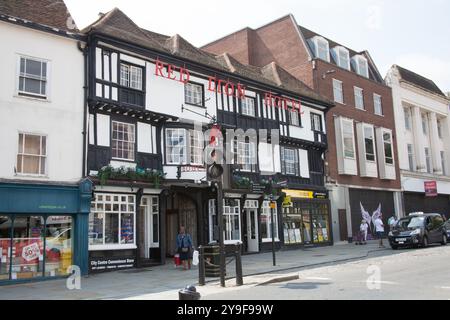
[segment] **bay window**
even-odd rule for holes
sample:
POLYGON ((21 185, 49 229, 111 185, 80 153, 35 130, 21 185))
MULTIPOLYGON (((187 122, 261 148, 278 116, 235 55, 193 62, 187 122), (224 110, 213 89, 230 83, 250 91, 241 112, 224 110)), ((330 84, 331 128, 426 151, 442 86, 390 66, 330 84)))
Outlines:
POLYGON ((351 159, 355 159, 355 152, 354 137, 354 133, 353 122, 344 120, 342 122, 343 146, 344 144, 344 157, 351 159))
MULTIPOLYGON (((270 201, 264 201, 262 205, 260 218, 261 222, 261 236, 263 242, 268 242, 272 240, 272 221, 271 219, 272 215, 270 205, 270 201)), ((273 224, 274 229, 275 241, 279 241, 278 224, 278 219, 277 208, 275 208, 273 213, 274 221, 274 226, 273 224)))
POLYGON ((199 131, 192 131, 194 130, 190 131, 190 163, 194 165, 203 165, 203 155, 204 147, 203 132, 199 131))
POLYGON ((118 248, 135 248, 136 244, 135 237, 135 195, 111 194, 95 194, 95 199, 91 204, 91 211, 89 217, 89 241, 90 249, 104 249, 105 247, 118 248))
POLYGON ((16 169, 16 173, 18 174, 37 175, 42 176, 46 174, 46 169, 47 149, 46 144, 47 140, 46 136, 30 134, 20 133, 19 136, 19 142, 16 169))
POLYGON ((371 161, 373 162, 375 161, 374 132, 373 127, 371 126, 364 126, 364 131, 365 151, 365 156, 367 161, 371 161))
POLYGON ((112 121, 112 158, 120 160, 135 161, 135 125, 133 124, 112 121))
POLYGON ((395 164, 394 163, 393 154, 392 137, 392 134, 389 132, 384 132, 383 135, 384 150, 385 158, 385 163, 391 165, 395 164))

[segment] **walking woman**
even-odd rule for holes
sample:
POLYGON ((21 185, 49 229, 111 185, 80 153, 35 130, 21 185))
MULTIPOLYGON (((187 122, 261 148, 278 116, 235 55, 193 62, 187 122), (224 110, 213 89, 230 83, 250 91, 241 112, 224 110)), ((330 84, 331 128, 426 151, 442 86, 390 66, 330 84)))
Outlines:
POLYGON ((191 235, 186 233, 185 228, 184 226, 180 226, 180 230, 176 240, 177 250, 180 256, 180 259, 183 265, 183 270, 186 270, 191 269, 191 249, 193 249, 193 243, 191 235))

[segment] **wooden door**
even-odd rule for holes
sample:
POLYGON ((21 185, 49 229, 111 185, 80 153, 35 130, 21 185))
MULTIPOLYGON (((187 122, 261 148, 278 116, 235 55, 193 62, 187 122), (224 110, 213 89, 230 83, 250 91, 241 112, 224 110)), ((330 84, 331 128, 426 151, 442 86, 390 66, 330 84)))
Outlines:
POLYGON ((346 209, 340 209, 339 211, 338 209, 339 220, 340 238, 341 241, 347 241, 348 239, 347 219, 346 209))
POLYGON ((171 256, 175 255, 176 251, 176 239, 178 232, 178 224, 179 226, 178 219, 178 210, 167 210, 166 213, 166 246, 167 256, 171 256))

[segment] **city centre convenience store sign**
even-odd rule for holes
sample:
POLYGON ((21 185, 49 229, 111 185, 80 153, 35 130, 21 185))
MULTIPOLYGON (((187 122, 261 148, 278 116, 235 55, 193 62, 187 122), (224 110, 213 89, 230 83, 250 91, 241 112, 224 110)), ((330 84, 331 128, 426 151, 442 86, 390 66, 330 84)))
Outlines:
MULTIPOLYGON (((211 76, 208 76, 208 91, 221 94, 224 94, 230 97, 235 97, 242 100, 246 98, 246 87, 240 83, 236 83, 226 80, 211 76)), ((186 84, 190 81, 191 74, 188 69, 163 62, 157 59, 155 63, 155 76, 156 76, 186 84)), ((303 114, 302 107, 300 100, 279 96, 274 93, 265 91, 264 94, 264 104, 269 107, 274 107, 300 113, 298 114, 303 114)))

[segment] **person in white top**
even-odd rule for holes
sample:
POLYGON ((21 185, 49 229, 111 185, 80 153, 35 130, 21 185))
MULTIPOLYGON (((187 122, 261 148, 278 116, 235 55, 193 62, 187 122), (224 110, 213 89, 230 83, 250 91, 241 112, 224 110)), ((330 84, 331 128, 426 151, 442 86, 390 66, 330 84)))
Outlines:
POLYGON ((380 240, 379 247, 381 248, 385 248, 384 244, 383 246, 383 242, 384 228, 384 224, 382 220, 382 216, 380 213, 380 215, 374 222, 376 233, 380 240))
POLYGON ((366 221, 364 220, 362 220, 360 227, 360 244, 366 245, 367 243, 367 239, 368 229, 369 227, 366 221))

